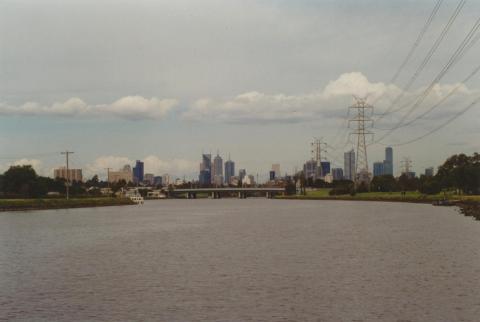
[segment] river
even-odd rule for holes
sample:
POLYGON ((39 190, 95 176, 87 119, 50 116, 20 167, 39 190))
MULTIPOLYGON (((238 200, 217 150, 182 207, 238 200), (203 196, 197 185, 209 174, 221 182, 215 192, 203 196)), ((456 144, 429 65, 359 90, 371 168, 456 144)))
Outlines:
POLYGON ((459 214, 452 208, 417 204, 343 201, 306 201, 253 199, 171 200, 148 201, 142 206, 132 206, 0 213, 0 321, 397 321, 480 321, 480 223, 459 214))

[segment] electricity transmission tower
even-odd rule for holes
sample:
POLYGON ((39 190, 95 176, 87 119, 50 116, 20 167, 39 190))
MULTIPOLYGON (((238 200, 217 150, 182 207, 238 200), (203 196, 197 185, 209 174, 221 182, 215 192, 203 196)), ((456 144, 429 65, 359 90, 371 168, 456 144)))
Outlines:
POLYGON ((68 201, 69 197, 69 188, 71 184, 70 181, 69 162, 69 155, 75 153, 70 151, 66 150, 68 151, 61 152, 61 154, 66 156, 66 198, 68 201))
POLYGON ((311 151, 312 155, 312 159, 316 161, 317 168, 317 172, 316 176, 320 177, 320 178, 324 176, 322 169, 321 163, 322 157, 322 152, 326 152, 326 148, 327 144, 325 142, 324 143, 322 138, 314 138, 313 142, 311 144, 312 149, 311 151))
POLYGON ((371 117, 373 113, 373 106, 366 103, 366 99, 354 97, 356 102, 351 106, 349 108, 354 111, 353 116, 348 123, 349 129, 351 121, 357 125, 354 130, 350 132, 350 135, 354 135, 357 137, 356 144, 355 173, 355 186, 362 182, 370 183, 370 176, 368 166, 367 148, 366 139, 367 136, 371 136, 373 140, 373 132, 369 130, 373 127, 373 121, 371 117))
POLYGON ((401 162, 403 170, 402 173, 403 173, 408 176, 410 175, 411 171, 412 161, 409 157, 405 157, 401 162))

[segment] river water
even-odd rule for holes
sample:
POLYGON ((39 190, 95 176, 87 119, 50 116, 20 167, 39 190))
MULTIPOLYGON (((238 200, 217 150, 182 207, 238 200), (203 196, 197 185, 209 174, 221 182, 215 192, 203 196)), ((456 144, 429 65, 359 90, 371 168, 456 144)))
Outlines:
POLYGON ((480 321, 480 223, 459 214, 452 208, 413 204, 336 201, 300 201, 253 199, 148 201, 142 206, 135 206, 0 213, 0 321, 397 321, 480 321))

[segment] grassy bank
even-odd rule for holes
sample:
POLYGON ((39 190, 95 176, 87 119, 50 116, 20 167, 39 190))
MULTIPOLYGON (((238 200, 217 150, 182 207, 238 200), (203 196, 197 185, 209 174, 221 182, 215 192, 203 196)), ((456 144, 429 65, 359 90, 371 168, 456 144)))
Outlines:
MULTIPOLYGON (((307 191, 305 195, 279 196, 278 198, 305 200, 345 200, 368 201, 385 201, 404 202, 427 203, 431 203, 434 201, 444 199, 444 194, 442 193, 434 195, 425 195, 418 192, 407 192, 403 196, 401 192, 374 192, 358 193, 353 196, 349 195, 330 196, 329 193, 330 189, 318 189, 320 190, 307 191)), ((475 196, 457 195, 450 193, 446 194, 447 199, 454 201, 461 201, 480 202, 480 196, 475 196)))
POLYGON ((91 207, 116 206, 121 205, 130 205, 134 204, 130 199, 124 198, 74 198, 69 200, 63 199, 0 199, 0 211, 29 210, 52 209, 76 208, 91 207))

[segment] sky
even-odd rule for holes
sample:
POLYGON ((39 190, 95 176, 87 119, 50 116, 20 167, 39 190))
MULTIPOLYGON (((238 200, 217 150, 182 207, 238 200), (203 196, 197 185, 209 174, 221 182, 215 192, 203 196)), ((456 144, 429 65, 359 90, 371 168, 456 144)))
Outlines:
POLYGON ((0 171, 13 164, 32 164, 40 174, 52 176, 54 168, 65 164, 60 151, 72 150, 71 165, 82 168, 86 177, 98 174, 105 178, 107 166, 115 169, 139 159, 144 160, 146 172, 196 178, 202 153, 217 153, 236 162, 236 169, 246 168, 248 173, 265 177, 274 163, 280 163, 282 173, 292 173, 311 157, 310 144, 314 137, 322 138, 329 146, 325 155, 335 166, 343 166, 343 152, 351 149, 346 118, 355 97, 366 98, 374 107, 374 138, 369 140, 368 153, 369 163, 383 160, 385 145, 393 145, 395 173, 399 173, 401 158, 410 157, 414 170, 420 173, 427 167, 440 165, 449 156, 456 153, 472 153, 480 150, 480 104, 474 106, 445 127, 414 143, 396 146, 433 130, 473 102, 479 96, 480 82, 476 74, 467 81, 462 82, 478 66, 479 44, 473 43, 457 62, 435 83, 435 79, 480 16, 480 2, 467 1, 436 50, 410 86, 406 86, 434 44, 459 2, 444 0, 422 40, 397 78, 392 83, 392 77, 407 56, 438 0, 410 1, 216 0, 136 1, 70 0, 1 0, 0 5, 0 171), (398 128, 379 142, 374 142, 400 121, 408 122, 432 107, 432 111, 409 125, 398 128), (395 112, 378 119, 393 104, 395 112), (429 94, 417 104, 419 98, 427 89, 429 94))

